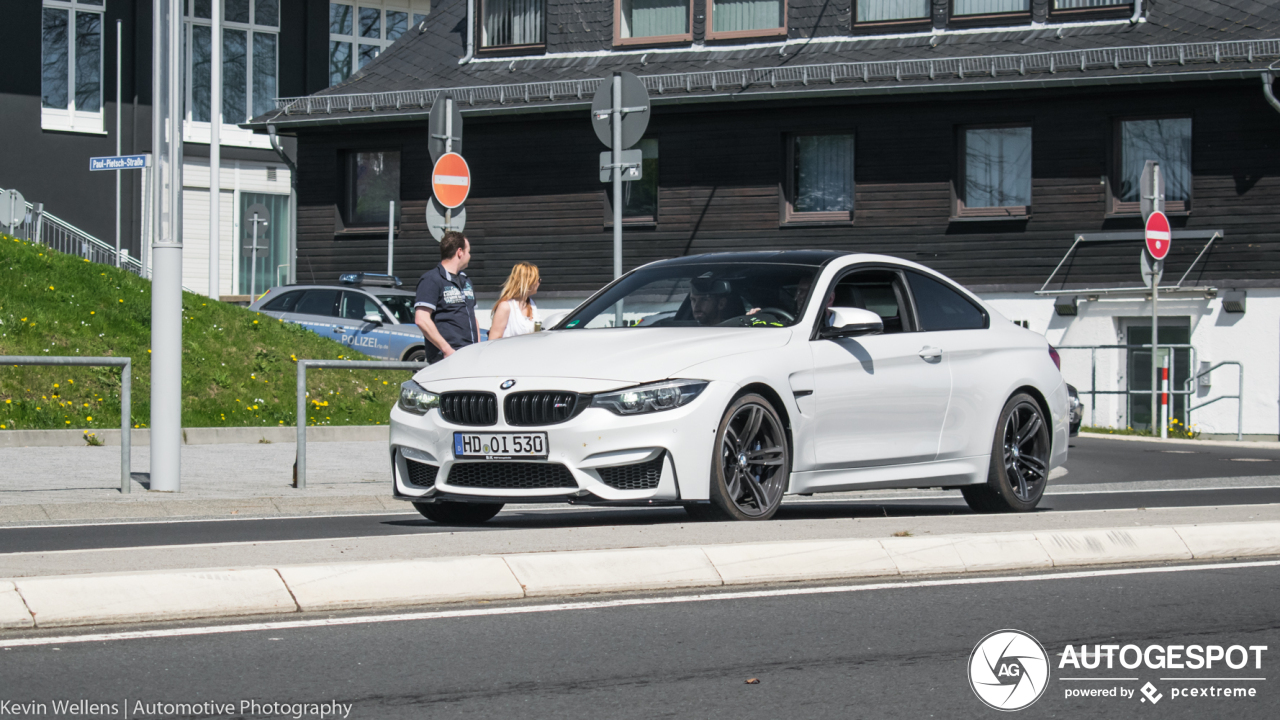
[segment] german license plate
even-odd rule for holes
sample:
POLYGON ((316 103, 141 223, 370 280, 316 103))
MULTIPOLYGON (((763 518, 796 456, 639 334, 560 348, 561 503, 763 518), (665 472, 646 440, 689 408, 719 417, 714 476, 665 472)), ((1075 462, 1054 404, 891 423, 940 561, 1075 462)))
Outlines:
POLYGON ((531 458, 545 459, 548 455, 548 441, 546 432, 522 433, 476 433, 454 432, 454 457, 460 458, 504 459, 531 458))

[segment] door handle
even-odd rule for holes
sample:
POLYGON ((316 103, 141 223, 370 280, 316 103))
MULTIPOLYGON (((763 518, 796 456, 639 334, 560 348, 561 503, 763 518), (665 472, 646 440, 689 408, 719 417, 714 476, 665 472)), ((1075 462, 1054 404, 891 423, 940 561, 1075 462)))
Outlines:
POLYGON ((344 328, 340 326, 335 326, 333 327, 332 328, 332 332, 337 333, 341 333, 345 332, 345 328, 344 328))
POLYGON ((926 346, 919 351, 919 356, 925 360, 933 360, 941 358, 942 354, 942 350, 938 348, 930 346, 926 346))

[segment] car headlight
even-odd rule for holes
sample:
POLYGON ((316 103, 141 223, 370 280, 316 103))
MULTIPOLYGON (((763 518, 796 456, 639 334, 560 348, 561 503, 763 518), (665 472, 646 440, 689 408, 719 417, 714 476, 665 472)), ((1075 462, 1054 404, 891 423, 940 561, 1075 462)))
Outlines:
POLYGON ((440 396, 424 389, 413 380, 402 383, 398 405, 404 411, 415 414, 424 415, 430 410, 439 406, 440 396))
POLYGON ((595 395, 590 406, 604 408, 618 415, 631 415, 668 410, 686 405, 699 395, 708 385, 708 381, 696 380, 671 380, 595 395))

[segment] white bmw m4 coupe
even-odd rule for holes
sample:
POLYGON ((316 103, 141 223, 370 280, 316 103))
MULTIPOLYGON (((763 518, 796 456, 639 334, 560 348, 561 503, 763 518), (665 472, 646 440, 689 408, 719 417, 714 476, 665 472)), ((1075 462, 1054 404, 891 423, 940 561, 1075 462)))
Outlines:
POLYGON ((1037 506, 1054 468, 1066 461, 1070 416, 1068 395, 1055 352, 1042 336, 1008 321, 960 286, 928 268, 893 257, 823 251, 713 253, 655 262, 623 275, 544 332, 473 345, 419 372, 405 385, 390 418, 395 497, 411 502, 426 518, 445 523, 479 523, 494 517, 506 503, 561 502, 599 505, 683 505, 693 517, 762 520, 775 515, 785 495, 883 488, 958 488, 974 511, 1030 511, 1037 506))

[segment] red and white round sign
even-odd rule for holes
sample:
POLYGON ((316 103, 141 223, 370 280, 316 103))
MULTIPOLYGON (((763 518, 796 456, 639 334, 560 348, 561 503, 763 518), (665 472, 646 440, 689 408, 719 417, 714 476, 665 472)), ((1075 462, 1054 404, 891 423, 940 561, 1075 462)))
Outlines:
POLYGON ((441 205, 446 208, 457 208, 464 203, 469 193, 470 185, 470 175, 469 168, 465 160, 458 153, 446 153, 441 155, 434 167, 432 175, 432 187, 434 195, 441 205))
POLYGON ((1157 260, 1163 260, 1168 253, 1171 245, 1171 231, 1169 222, 1165 214, 1159 211, 1155 211, 1147 219, 1145 230, 1146 247, 1151 257, 1157 260))

